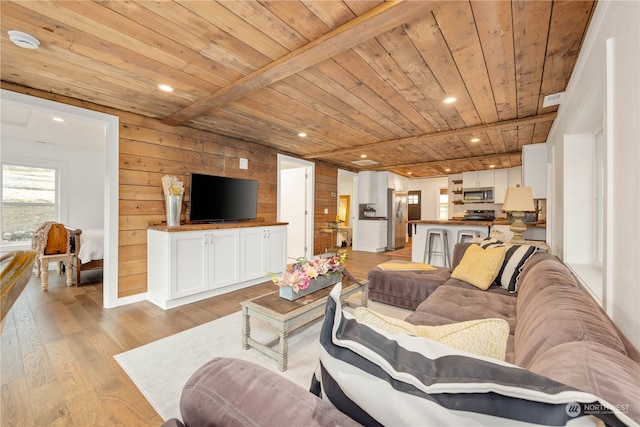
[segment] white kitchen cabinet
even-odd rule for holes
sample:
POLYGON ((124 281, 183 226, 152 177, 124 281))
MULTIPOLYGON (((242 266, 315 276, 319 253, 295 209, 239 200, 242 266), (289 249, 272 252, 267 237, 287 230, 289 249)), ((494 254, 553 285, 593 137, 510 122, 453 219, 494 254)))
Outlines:
POLYGON ((357 241, 357 250, 368 252, 383 252, 387 245, 387 220, 358 220, 357 241))
POLYGON ((402 191, 407 193, 409 185, 409 180, 402 176, 394 173, 388 172, 381 172, 387 175, 387 187, 395 190, 398 192, 402 191))
POLYGON ((523 186, 531 187, 534 199, 546 199, 547 151, 546 143, 524 145, 522 149, 522 164, 523 186))
POLYGON ((522 182, 521 173, 522 175, 522 167, 514 167, 512 168, 500 169, 494 171, 494 195, 495 203, 500 204, 504 203, 507 187, 513 187, 520 186, 522 182))
POLYGON ((519 166, 517 167, 513 167, 508 169, 509 181, 509 187, 513 187, 522 186, 522 168, 523 167, 519 166))
POLYGON ((147 299, 162 308, 168 309, 266 281, 268 271, 278 273, 283 271, 286 264, 286 225, 263 227, 222 228, 188 231, 167 231, 151 229, 147 231, 147 299))
POLYGON ((244 281, 253 279, 266 277, 267 273, 279 273, 283 271, 286 265, 286 227, 275 226, 273 227, 256 227, 242 229, 240 232, 240 241, 241 267, 240 279, 244 281))
POLYGON ((494 187, 495 182, 494 179, 494 170, 486 170, 485 171, 481 171, 463 172, 463 188, 475 188, 494 187))
POLYGON ((494 171, 494 202, 498 204, 504 203, 505 194, 507 189, 509 185, 509 173, 507 169, 500 169, 494 171))
POLYGON ((359 172, 358 177, 358 200, 359 204, 374 204, 378 203, 378 173, 371 171, 365 171, 363 172, 359 172))

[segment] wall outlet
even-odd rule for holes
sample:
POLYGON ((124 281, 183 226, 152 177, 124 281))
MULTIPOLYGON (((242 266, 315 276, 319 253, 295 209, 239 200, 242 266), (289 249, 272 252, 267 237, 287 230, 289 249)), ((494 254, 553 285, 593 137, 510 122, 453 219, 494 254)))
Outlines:
POLYGON ((324 214, 328 214, 328 208, 325 208, 324 210, 324 214))
POLYGON ((239 169, 243 169, 244 170, 248 169, 248 159, 244 158, 240 158, 239 161, 239 169))

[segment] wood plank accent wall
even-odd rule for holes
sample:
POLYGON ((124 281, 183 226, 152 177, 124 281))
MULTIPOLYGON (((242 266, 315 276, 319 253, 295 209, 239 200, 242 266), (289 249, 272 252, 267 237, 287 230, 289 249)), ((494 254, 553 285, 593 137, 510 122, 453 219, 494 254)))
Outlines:
MULTIPOLYGON (((186 187, 189 182, 189 173, 194 172, 258 180, 258 218, 273 221, 277 219, 277 150, 260 145, 182 126, 175 127, 163 124, 161 121, 67 97, 52 94, 8 83, 1 82, 3 89, 117 116, 120 120, 119 171, 119 238, 118 261, 118 297, 124 297, 147 292, 146 229, 149 222, 165 221, 164 200, 161 178, 164 174, 175 175, 184 180, 186 187), (239 170, 239 158, 248 158, 249 170, 239 170)), ((334 221, 337 214, 337 166, 322 162, 316 162, 314 221, 314 253, 322 253, 322 236, 319 230, 326 227, 327 222, 334 221), (326 207, 328 214, 323 214, 326 207)), ((182 213, 184 222, 188 210, 188 188, 186 188, 182 213)))

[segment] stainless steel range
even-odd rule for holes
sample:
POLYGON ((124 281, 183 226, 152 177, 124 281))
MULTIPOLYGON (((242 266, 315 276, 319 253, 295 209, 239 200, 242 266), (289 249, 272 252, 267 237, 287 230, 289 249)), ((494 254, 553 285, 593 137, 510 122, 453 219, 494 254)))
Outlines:
POLYGON ((463 220, 472 221, 491 221, 495 220, 495 210, 465 210, 464 217, 463 215, 463 220))

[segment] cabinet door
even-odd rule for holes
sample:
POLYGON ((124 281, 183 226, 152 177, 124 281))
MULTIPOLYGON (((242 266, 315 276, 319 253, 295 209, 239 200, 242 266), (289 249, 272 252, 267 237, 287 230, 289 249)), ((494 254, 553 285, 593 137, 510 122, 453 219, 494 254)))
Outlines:
POLYGON ((504 200, 507 188, 509 185, 509 174, 507 169, 502 169, 494 171, 494 182, 495 180, 494 189, 494 202, 500 204, 504 203, 504 200))
POLYGON ((533 199, 546 199, 546 179, 547 169, 546 165, 547 157, 547 152, 546 143, 540 144, 531 144, 523 146, 522 153, 523 165, 522 169, 523 181, 524 186, 532 187, 533 199))
POLYGON ((478 174, 478 187, 494 187, 495 183, 494 172, 496 171, 490 170, 486 170, 484 171, 479 171, 478 174))
POLYGON ((180 233, 171 233, 171 252, 173 255, 170 261, 172 263, 169 295, 169 299, 178 298, 195 294, 201 292, 208 290, 207 280, 209 263, 208 258, 208 245, 205 244, 206 240, 206 234, 199 232, 182 232, 180 233))
POLYGON ((384 251, 386 249, 388 242, 388 223, 385 221, 378 221, 378 240, 376 249, 384 251))
POLYGON ((264 250, 266 272, 280 273, 286 268, 286 244, 287 238, 286 231, 286 227, 280 226, 266 228, 266 238, 264 250))
POLYGON ((508 186, 511 187, 521 186, 522 184, 522 168, 523 167, 520 166, 511 168, 508 169, 509 177, 509 182, 508 186))
POLYGON ((210 266, 209 274, 208 289, 214 289, 240 282, 239 247, 239 230, 235 229, 229 229, 227 230, 217 230, 211 233, 208 245, 210 266))
POLYGON ((244 281, 258 278, 265 277, 268 272, 264 262, 264 249, 266 230, 263 228, 248 228, 242 229, 240 234, 241 238, 240 248, 241 270, 241 280, 244 281))

